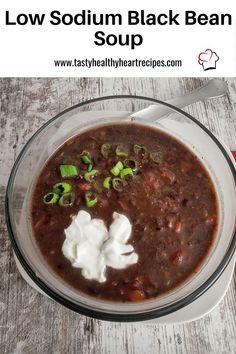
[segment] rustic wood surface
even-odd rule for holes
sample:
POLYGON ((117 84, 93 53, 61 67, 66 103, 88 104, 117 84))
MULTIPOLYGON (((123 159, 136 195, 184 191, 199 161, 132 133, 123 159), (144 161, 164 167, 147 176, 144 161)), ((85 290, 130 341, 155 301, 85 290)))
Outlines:
MULTIPOLYGON (((163 325, 111 323, 86 318, 67 309, 40 294, 30 287, 21 277, 16 267, 6 229, 4 211, 4 200, 7 181, 12 166, 16 157, 27 140, 43 123, 62 110, 81 101, 100 96, 114 94, 129 94, 150 96, 164 100, 186 93, 200 86, 206 79, 178 78, 174 79, 130 78, 105 79, 101 78, 59 79, 23 79, 19 78, 11 79, 1 78, 0 83, 0 236, 0 354, 19 353, 45 354, 58 353, 97 353, 119 354, 124 353, 134 354, 144 353, 148 354, 161 353, 169 354, 178 353, 205 354, 236 353, 236 278, 235 274, 225 297, 221 302, 210 314, 199 320, 187 324, 171 325, 163 325)), ((198 118, 226 143, 231 148, 236 148, 236 79, 226 79, 230 93, 223 97, 196 103, 186 108, 188 112, 198 118)))

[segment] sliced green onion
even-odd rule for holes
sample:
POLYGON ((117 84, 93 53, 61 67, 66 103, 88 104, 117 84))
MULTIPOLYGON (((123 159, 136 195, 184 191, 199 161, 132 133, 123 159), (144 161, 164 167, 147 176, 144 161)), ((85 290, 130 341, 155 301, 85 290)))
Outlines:
POLYGON ((85 199, 86 205, 88 208, 92 207, 96 204, 98 200, 96 194, 92 192, 86 192, 85 195, 85 199))
POLYGON ((117 156, 120 157, 127 157, 129 153, 129 152, 128 148, 123 146, 124 145, 119 145, 117 146, 115 151, 117 156))
POLYGON ((134 172, 137 171, 138 167, 139 167, 139 163, 136 161, 132 159, 125 159, 124 162, 124 166, 127 167, 131 168, 134 172))
POLYGON ((123 191, 123 181, 119 178, 113 178, 112 181, 112 185, 115 190, 120 192, 123 191))
POLYGON ((139 145, 135 144, 133 147, 134 152, 137 156, 138 155, 142 157, 146 157, 148 153, 147 148, 143 145, 139 145))
POLYGON ((53 187, 53 192, 59 195, 63 195, 62 194, 70 192, 72 187, 71 186, 69 183, 60 182, 56 184, 53 187))
POLYGON ((78 171, 76 166, 72 165, 60 165, 60 169, 61 177, 64 178, 74 177, 78 175, 78 171))
POLYGON ((122 180, 127 176, 133 176, 133 170, 130 168, 124 168, 124 169, 120 171, 120 177, 122 180))
POLYGON ((90 163, 87 168, 87 171, 90 172, 92 171, 93 167, 94 166, 90 163))
POLYGON ((115 166, 118 168, 120 169, 118 170, 122 170, 124 167, 123 163, 120 161, 118 161, 115 166))
POLYGON ((75 197, 73 193, 66 193, 62 195, 59 200, 58 204, 63 207, 68 207, 73 205, 75 200, 75 197))
POLYGON ((99 171, 95 169, 94 169, 89 172, 85 172, 84 177, 84 178, 87 182, 91 182, 94 178, 95 177, 98 175, 99 171))
POLYGON ((91 161, 89 152, 85 151, 83 151, 80 157, 81 157, 82 162, 87 165, 91 164, 91 161))
POLYGON ((44 203, 47 204, 53 204, 57 203, 58 199, 59 199, 59 195, 53 192, 49 192, 51 193, 47 193, 43 198, 44 203))
POLYGON ((118 176, 120 173, 120 172, 124 167, 123 163, 120 161, 119 160, 116 164, 110 171, 114 176, 118 176))
POLYGON ((155 151, 150 153, 150 159, 155 162, 157 163, 161 163, 163 161, 164 155, 162 150, 158 150, 160 151, 155 151))
POLYGON ((115 166, 116 167, 113 167, 110 171, 114 176, 118 176, 120 173, 120 172, 119 168, 115 166))
POLYGON ((110 188, 111 177, 106 177, 103 182, 103 187, 107 189, 111 189, 110 188))
POLYGON ((102 155, 104 158, 108 158, 108 156, 111 151, 111 144, 107 143, 105 143, 101 145, 101 149, 100 151, 102 155))

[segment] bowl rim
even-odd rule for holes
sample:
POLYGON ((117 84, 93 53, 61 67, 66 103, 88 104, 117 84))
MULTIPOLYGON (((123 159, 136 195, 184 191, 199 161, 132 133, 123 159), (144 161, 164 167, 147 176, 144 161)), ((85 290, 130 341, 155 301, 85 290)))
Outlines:
POLYGON ((224 257, 221 262, 209 278, 199 287, 190 294, 174 303, 159 309, 155 309, 141 313, 136 313, 124 314, 104 312, 100 310, 90 309, 77 304, 65 298, 52 289, 43 281, 35 273, 27 262, 17 244, 15 239, 13 227, 11 222, 10 203, 10 199, 13 182, 19 165, 24 156, 25 152, 35 138, 41 132, 50 124, 65 114, 80 107, 100 101, 118 99, 138 99, 160 104, 165 106, 183 115, 192 121, 205 131, 208 135, 215 143, 221 151, 225 158, 231 171, 236 186, 236 171, 235 166, 227 151, 220 141, 199 121, 186 112, 166 102, 150 97, 130 95, 110 95, 108 96, 103 96, 84 101, 74 105, 64 110, 50 119, 39 128, 32 136, 23 147, 16 159, 13 165, 9 178, 6 190, 5 201, 5 211, 7 228, 11 244, 14 252, 21 265, 36 285, 51 298, 59 303, 72 310, 83 315, 101 320, 121 322, 128 322, 145 321, 150 320, 170 314, 190 304, 204 293, 214 284, 224 271, 231 259, 236 248, 236 228, 234 231, 232 240, 224 257))

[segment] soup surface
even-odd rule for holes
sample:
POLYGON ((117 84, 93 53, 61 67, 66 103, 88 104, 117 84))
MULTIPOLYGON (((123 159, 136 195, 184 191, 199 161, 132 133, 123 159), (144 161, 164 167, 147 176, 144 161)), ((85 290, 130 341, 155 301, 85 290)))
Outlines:
POLYGON ((36 243, 47 263, 65 282, 74 288, 95 297, 115 301, 139 301, 158 296, 178 286, 198 269, 206 257, 213 242, 216 232, 218 217, 217 199, 214 187, 208 174, 201 162, 190 150, 177 140, 157 129, 133 123, 109 125, 88 130, 64 143, 48 161, 42 170, 36 182, 32 199, 31 219, 36 243), (70 261, 63 255, 62 248, 65 238, 65 230, 71 224, 73 216, 81 210, 87 211, 94 218, 102 219, 107 227, 112 223, 113 212, 125 215, 132 225, 132 232, 129 241, 138 257, 137 263, 128 266, 124 269, 106 268, 106 281, 100 282, 94 279, 86 279, 79 268, 73 267, 70 261), (54 186, 62 181, 63 185, 54 186))

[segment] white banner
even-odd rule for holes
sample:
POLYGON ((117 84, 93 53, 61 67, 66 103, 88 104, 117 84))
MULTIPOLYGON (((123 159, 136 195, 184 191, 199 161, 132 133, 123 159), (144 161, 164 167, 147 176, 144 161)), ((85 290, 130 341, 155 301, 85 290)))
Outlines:
POLYGON ((114 77, 127 76, 176 77, 192 76, 193 77, 236 76, 236 37, 235 18, 236 2, 231 0, 223 2, 209 1, 166 0, 160 4, 158 1, 127 1, 113 2, 105 0, 95 1, 59 1, 1 0, 0 7, 0 32, 1 44, 0 67, 0 76, 5 77, 24 76, 28 77, 35 76, 45 77, 92 76, 110 76, 114 77))

